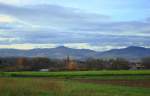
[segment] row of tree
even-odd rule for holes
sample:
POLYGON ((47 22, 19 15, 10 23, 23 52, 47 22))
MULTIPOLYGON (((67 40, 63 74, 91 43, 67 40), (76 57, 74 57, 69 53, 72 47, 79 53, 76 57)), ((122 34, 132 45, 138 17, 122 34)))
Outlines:
POLYGON ((25 58, 21 57, 19 58, 0 58, 0 71, 38 71, 42 69, 47 69, 51 71, 55 71, 70 70, 121 70, 138 69, 150 69, 150 57, 146 58, 144 58, 139 62, 130 62, 127 60, 119 58, 115 59, 106 60, 100 59, 96 59, 88 58, 88 59, 83 61, 79 60, 71 60, 61 59, 63 60, 57 59, 51 59, 42 57, 30 58, 25 58))

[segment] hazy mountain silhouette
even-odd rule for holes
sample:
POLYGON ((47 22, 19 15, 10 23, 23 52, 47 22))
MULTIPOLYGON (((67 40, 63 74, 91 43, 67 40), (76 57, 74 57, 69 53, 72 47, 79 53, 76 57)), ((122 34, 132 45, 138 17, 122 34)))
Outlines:
POLYGON ((100 55, 99 56, 103 58, 119 58, 134 59, 138 59, 150 56, 150 48, 139 47, 135 46, 130 46, 130 47, 119 49, 112 49, 112 50, 100 53, 100 55))
POLYGON ((68 57, 68 55, 76 59, 82 59, 91 58, 89 57, 94 58, 120 58, 133 59, 137 59, 150 56, 150 48, 139 47, 135 46, 131 46, 126 48, 118 49, 113 49, 108 51, 102 52, 97 52, 92 50, 86 49, 78 49, 68 48, 63 46, 59 46, 61 47, 51 48, 38 49, 26 50, 9 49, 0 49, 0 56, 3 57, 43 57, 54 58, 58 58, 63 59, 61 58, 66 58, 67 55, 68 57))

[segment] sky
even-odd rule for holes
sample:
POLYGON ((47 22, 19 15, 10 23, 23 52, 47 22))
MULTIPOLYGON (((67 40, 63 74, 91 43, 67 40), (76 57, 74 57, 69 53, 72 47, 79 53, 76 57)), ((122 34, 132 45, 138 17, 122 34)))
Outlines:
POLYGON ((130 46, 137 46, 150 47, 150 5, 149 0, 90 0, 0 0, 0 48, 10 48, 21 49, 46 48, 51 48, 59 46, 64 46, 72 48, 85 49, 90 49, 98 51, 103 51, 118 48, 122 48, 130 46))

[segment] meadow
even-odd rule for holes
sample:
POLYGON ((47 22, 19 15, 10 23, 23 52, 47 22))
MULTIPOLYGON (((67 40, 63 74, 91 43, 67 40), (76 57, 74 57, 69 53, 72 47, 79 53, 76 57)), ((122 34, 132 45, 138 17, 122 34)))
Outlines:
POLYGON ((111 71, 107 70, 103 70, 101 71, 70 71, 54 72, 0 72, 0 76, 3 77, 59 77, 66 78, 81 77, 92 77, 107 76, 149 76, 150 74, 150 70, 109 70, 111 71))
POLYGON ((89 83, 83 83, 75 81, 65 80, 59 80, 44 78, 1 78, 0 81, 0 92, 1 96, 111 96, 109 95, 114 96, 149 96, 150 93, 149 88, 136 88, 123 86, 104 84, 98 84, 100 85, 89 83))
POLYGON ((105 71, 84 71, 54 72, 1 72, 0 75, 0 96, 150 96, 150 70, 129 70, 127 71, 123 70, 115 71, 107 71, 103 70, 105 71))

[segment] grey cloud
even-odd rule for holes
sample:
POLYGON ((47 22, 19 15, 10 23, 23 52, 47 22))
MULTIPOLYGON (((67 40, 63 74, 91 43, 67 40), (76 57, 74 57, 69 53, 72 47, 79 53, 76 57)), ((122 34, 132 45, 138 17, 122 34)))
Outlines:
POLYGON ((82 10, 65 7, 54 5, 48 5, 28 6, 20 7, 1 4, 0 5, 0 14, 4 14, 12 16, 18 19, 28 23, 32 25, 37 25, 40 27, 34 28, 17 22, 17 24, 0 24, 0 29, 4 31, 0 31, 0 37, 11 38, 17 38, 16 40, 1 42, 0 43, 1 44, 20 44, 25 43, 38 44, 59 43, 59 44, 72 43, 88 43, 92 45, 104 46, 107 45, 118 46, 143 45, 149 45, 150 40, 148 35, 150 31, 150 22, 147 20, 139 21, 117 22, 111 21, 110 17, 109 16, 101 15, 90 13, 83 12, 81 11, 82 10), (146 36, 140 36, 141 33, 145 35, 146 36), (139 34, 139 36, 133 36, 137 34, 139 34), (18 25, 20 25, 23 27, 18 27, 18 25), (42 29, 43 26, 47 26, 43 28, 42 29), (99 34, 99 33, 103 33, 104 34, 99 34))
POLYGON ((98 22, 94 24, 90 24, 87 26, 86 26, 79 28, 73 30, 82 31, 99 31, 99 33, 104 31, 109 33, 110 31, 110 33, 113 32, 113 34, 121 32, 123 33, 124 32, 131 32, 132 35, 132 33, 135 34, 137 32, 143 32, 145 30, 149 30, 150 32, 149 26, 150 28, 150 22, 142 21, 130 21, 126 22, 108 22, 104 23, 98 22))
POLYGON ((68 27, 74 26, 78 26, 78 24, 86 23, 91 22, 103 21, 107 21, 110 17, 108 16, 96 14, 93 14, 80 11, 81 10, 65 7, 54 5, 40 5, 32 6, 20 7, 12 6, 8 5, 0 4, 0 12, 6 14, 14 16, 22 20, 24 20, 34 24, 45 25, 50 24, 50 26, 57 26, 61 27, 62 25, 63 27, 70 26, 68 27))
POLYGON ((140 33, 143 31, 149 31, 148 27, 150 27, 150 22, 142 21, 137 21, 119 22, 114 22, 109 19, 110 17, 108 16, 90 13, 83 12, 81 11, 82 10, 65 7, 54 5, 42 5, 19 7, 1 4, 0 7, 0 12, 6 14, 11 15, 15 17, 30 23, 34 25, 35 24, 42 26, 48 26, 50 27, 59 29, 63 31, 88 31, 93 32, 98 31, 99 33, 103 32, 115 34, 122 32, 124 34, 126 34, 126 32, 133 32, 130 34, 140 33), (65 29, 67 30, 62 30, 65 29))

